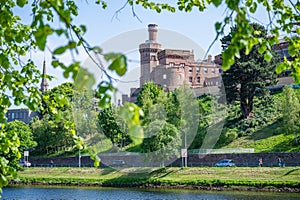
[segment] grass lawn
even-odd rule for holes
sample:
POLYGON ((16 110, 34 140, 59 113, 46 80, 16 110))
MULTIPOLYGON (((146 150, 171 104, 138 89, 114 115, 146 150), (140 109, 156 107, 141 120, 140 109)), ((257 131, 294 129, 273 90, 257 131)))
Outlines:
POLYGON ((237 186, 260 187, 270 187, 281 188, 285 187, 296 188, 300 188, 300 167, 286 167, 282 168, 276 167, 272 168, 268 167, 241 167, 227 168, 205 167, 199 167, 181 168, 171 167, 169 168, 123 168, 118 170, 110 168, 99 169, 95 168, 29 168, 19 172, 21 182, 28 183, 75 184, 90 185, 129 186, 139 186, 149 184, 171 186, 216 186, 237 186))
POLYGON ((281 133, 278 126, 280 126, 276 123, 266 127, 263 129, 248 136, 244 136, 236 139, 234 141, 227 145, 222 148, 254 148, 255 152, 259 153, 260 152, 300 152, 300 145, 296 145, 295 140, 295 135, 293 134, 289 134, 281 133))

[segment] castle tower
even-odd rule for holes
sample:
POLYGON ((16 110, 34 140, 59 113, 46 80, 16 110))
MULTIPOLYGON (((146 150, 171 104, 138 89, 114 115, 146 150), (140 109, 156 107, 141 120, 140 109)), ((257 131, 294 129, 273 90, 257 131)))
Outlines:
POLYGON ((46 93, 44 92, 48 91, 49 84, 48 84, 46 76, 46 63, 44 59, 43 66, 43 70, 42 79, 40 91, 43 93, 46 93))
POLYGON ((145 41, 146 42, 139 45, 140 58, 141 72, 140 83, 140 87, 142 87, 146 82, 150 81, 150 75, 153 69, 159 64, 157 54, 161 49, 161 44, 157 43, 157 38, 158 26, 155 24, 149 24, 148 27, 149 39, 145 41))

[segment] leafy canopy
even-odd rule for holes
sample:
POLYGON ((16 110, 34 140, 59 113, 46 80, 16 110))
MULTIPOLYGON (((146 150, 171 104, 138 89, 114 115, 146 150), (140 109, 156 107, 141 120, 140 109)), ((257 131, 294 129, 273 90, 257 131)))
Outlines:
MULTIPOLYGON (((236 100, 240 102, 240 111, 242 115, 242 118, 248 118, 252 113, 253 107, 254 95, 260 92, 262 95, 265 90, 267 86, 275 84, 276 77, 275 70, 275 66, 278 60, 276 56, 274 57, 268 63, 264 58, 264 57, 260 52, 264 46, 259 45, 254 45, 248 55, 244 50, 239 51, 239 56, 235 58, 235 62, 230 69, 226 71, 222 74, 222 78, 224 85, 226 93, 226 97, 228 102, 232 102, 236 100)), ((230 33, 221 39, 222 45, 225 52, 231 43, 231 39, 236 33, 237 27, 232 28, 230 33)), ((260 33, 259 38, 266 38, 266 31, 264 27, 258 24, 251 24, 252 28, 260 33)))

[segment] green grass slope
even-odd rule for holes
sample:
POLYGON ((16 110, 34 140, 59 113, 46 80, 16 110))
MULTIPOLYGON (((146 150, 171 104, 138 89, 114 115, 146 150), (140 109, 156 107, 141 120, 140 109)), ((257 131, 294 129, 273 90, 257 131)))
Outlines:
POLYGON ((223 148, 254 148, 255 152, 300 152, 300 145, 295 143, 295 135, 293 134, 287 134, 280 131, 280 123, 278 122, 276 123, 268 126, 250 135, 245 136, 237 138, 232 142, 227 145, 222 147, 223 148))

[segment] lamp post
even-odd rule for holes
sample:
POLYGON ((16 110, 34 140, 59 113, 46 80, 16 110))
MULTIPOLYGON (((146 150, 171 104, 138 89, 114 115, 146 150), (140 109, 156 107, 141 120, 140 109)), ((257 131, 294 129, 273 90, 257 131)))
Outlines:
POLYGON ((78 163, 79 169, 81 166, 81 157, 80 148, 79 151, 79 158, 78 156, 79 160, 78 163))
POLYGON ((185 132, 185 136, 184 140, 186 141, 184 141, 185 143, 184 147, 185 145, 185 167, 187 167, 187 150, 186 137, 186 130, 185 132))

